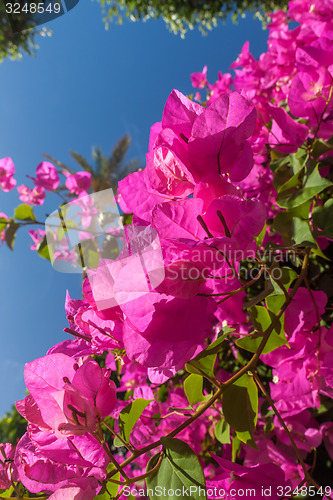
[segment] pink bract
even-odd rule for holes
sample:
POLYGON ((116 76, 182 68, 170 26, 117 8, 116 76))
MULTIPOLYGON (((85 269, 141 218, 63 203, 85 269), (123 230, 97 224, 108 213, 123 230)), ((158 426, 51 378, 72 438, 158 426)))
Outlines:
POLYGON ((34 180, 35 185, 42 187, 48 191, 54 191, 58 187, 60 180, 55 166, 49 162, 44 161, 39 164, 36 169, 36 176, 34 180))
POLYGON ((11 190, 15 187, 16 183, 16 181, 13 177, 15 173, 15 169, 14 164, 11 158, 7 157, 0 159, 0 187, 3 191, 7 192, 11 190))

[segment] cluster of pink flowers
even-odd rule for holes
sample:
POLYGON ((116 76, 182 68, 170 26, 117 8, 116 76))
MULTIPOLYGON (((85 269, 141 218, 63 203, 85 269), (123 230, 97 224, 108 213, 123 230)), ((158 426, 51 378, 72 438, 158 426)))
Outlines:
MULTIPOLYGON (((133 214, 132 224, 123 229, 121 251, 116 259, 102 259, 83 282, 83 299, 73 299, 67 294, 65 306, 71 337, 51 348, 46 356, 26 364, 25 379, 30 395, 16 404, 19 412, 28 422, 28 430, 14 449, 9 443, 0 446, 0 488, 9 488, 12 482, 21 481, 30 492, 49 494, 52 499, 92 500, 110 478, 110 467, 123 462, 136 447, 136 460, 124 464, 124 478, 143 476, 152 451, 139 451, 179 428, 176 436, 190 445, 199 458, 206 480, 208 498, 219 498, 217 490, 238 499, 237 490, 256 487, 256 498, 266 498, 265 488, 272 487, 270 499, 301 484, 305 474, 298 457, 306 463, 312 451, 323 444, 333 460, 333 424, 316 418, 318 409, 333 399, 333 327, 327 323, 327 295, 321 290, 311 290, 307 279, 296 291, 280 319, 283 333, 271 332, 277 344, 260 355, 276 410, 273 417, 260 397, 252 440, 247 440, 241 427, 221 438, 220 421, 228 422, 223 400, 217 400, 188 425, 181 426, 211 394, 211 381, 219 387, 228 381, 241 362, 237 342, 258 337, 258 323, 250 321, 247 308, 272 320, 292 292, 278 280, 270 279, 274 299, 280 307, 270 309, 269 296, 263 306, 257 306, 269 293, 256 299, 246 293, 255 280, 242 280, 242 261, 256 260, 264 244, 274 248, 291 274, 299 261, 289 267, 285 233, 271 222, 277 215, 285 213, 278 199, 281 187, 295 197, 295 187, 305 194, 297 206, 306 206, 298 223, 308 226, 304 244, 294 245, 294 251, 307 247, 323 258, 322 249, 332 241, 322 227, 317 228, 311 216, 316 207, 323 207, 329 196, 325 189, 330 186, 333 126, 333 5, 332 0, 293 0, 287 14, 279 10, 270 16, 268 50, 255 61, 247 42, 233 65, 235 76, 220 73, 214 85, 207 81, 207 68, 191 75, 194 88, 208 90, 204 105, 173 89, 165 105, 162 120, 151 127, 146 167, 120 181, 117 200, 124 214, 133 214), (199 358, 227 324, 233 330, 212 367, 216 371, 207 373, 203 364, 197 373, 206 377, 201 398, 190 405, 184 381, 185 364, 199 358), (103 429, 111 423, 115 434, 121 434, 121 412, 129 403, 144 399, 148 403, 134 423, 127 452, 117 451, 104 441, 103 429), (300 151, 316 164, 302 179, 306 163, 293 165, 292 175, 273 166, 272 160, 295 162, 300 151), (315 172, 319 162, 320 170, 308 198, 302 184, 315 172), (323 149, 314 154, 315 141, 323 149), (289 21, 296 21, 297 27, 290 28, 289 21), (236 453, 243 466, 234 462, 236 453), (127 392, 125 399, 115 394, 127 392), (327 180, 319 189, 321 179, 327 180)), ((56 191, 60 181, 54 165, 44 161, 37 168, 33 189, 18 187, 21 201, 34 205, 42 204, 46 191, 56 191)), ((66 174, 66 188, 77 197, 84 228, 88 228, 95 209, 83 196, 90 186, 90 173, 66 174)), ((7 157, 0 162, 0 185, 5 192, 15 187, 13 163, 7 157)), ((44 233, 30 230, 36 248, 44 233)))

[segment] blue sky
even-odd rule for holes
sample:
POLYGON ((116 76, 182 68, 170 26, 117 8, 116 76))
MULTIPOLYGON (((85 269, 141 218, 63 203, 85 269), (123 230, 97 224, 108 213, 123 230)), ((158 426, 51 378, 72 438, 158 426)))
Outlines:
MULTIPOLYGON (((190 73, 201 70, 207 63, 209 81, 214 83, 218 70, 226 72, 239 53, 244 42, 250 39, 250 49, 257 58, 266 48, 267 33, 262 31, 260 22, 248 16, 236 25, 229 21, 203 37, 198 30, 189 33, 185 40, 168 32, 163 21, 126 22, 121 26, 111 25, 109 31, 105 31, 98 2, 83 0, 70 12, 46 25, 53 31, 52 37, 40 40, 36 57, 25 56, 21 62, 4 61, 0 66, 1 115, 0 126, 0 157, 11 156, 15 164, 17 184, 30 183, 25 174, 33 175, 44 152, 70 165, 69 149, 79 152, 90 159, 92 146, 101 146, 105 154, 109 153, 119 137, 128 132, 133 137, 129 158, 137 157, 143 163, 148 144, 150 126, 161 118, 165 101, 174 87, 186 94, 192 92, 190 73)), ((18 234, 13 253, 3 245, 0 249, 0 340, 0 415, 9 409, 12 403, 24 396, 25 387, 23 377, 24 364, 45 354, 49 347, 68 337, 62 331, 67 325, 64 310, 66 288, 75 299, 81 296, 79 275, 62 274, 54 271, 50 264, 30 250, 30 237, 22 229, 18 234)), ((16 189, 9 193, 0 192, 0 210, 10 216, 19 202, 16 189)), ((45 221, 45 215, 56 209, 60 201, 52 194, 46 205, 35 210, 39 220, 45 221)))

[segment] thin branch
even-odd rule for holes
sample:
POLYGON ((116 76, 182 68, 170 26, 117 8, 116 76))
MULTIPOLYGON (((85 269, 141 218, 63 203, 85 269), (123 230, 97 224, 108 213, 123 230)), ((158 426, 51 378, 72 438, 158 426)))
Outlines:
POLYGON ((111 432, 114 437, 117 437, 128 450, 128 451, 133 452, 134 450, 134 449, 130 444, 125 442, 121 436, 115 431, 104 421, 101 423, 111 432))

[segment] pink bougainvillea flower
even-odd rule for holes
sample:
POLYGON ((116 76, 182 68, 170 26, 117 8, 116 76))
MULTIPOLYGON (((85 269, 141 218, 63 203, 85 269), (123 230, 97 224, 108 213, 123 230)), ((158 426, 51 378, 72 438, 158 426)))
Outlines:
POLYGON ((51 432, 52 430, 50 426, 46 424, 42 417, 40 409, 31 394, 29 394, 22 400, 15 403, 18 412, 32 425, 37 427, 40 431, 45 432, 51 432))
POLYGON ((214 101, 229 91, 233 80, 231 74, 229 73, 225 73, 223 74, 220 70, 218 73, 218 80, 212 85, 209 84, 210 94, 207 103, 209 105, 214 101))
MULTIPOLYGON (((207 489, 213 492, 215 487, 217 492, 221 488, 236 500, 240 500, 243 496, 244 491, 252 491, 251 496, 259 500, 267 499, 268 491, 270 491, 269 495, 272 500, 278 500, 280 497, 278 493, 278 486, 284 488, 290 485, 290 482, 285 480, 285 475, 281 468, 274 464, 264 464, 253 467, 246 467, 229 461, 212 454, 212 456, 221 468, 221 472, 217 471, 216 476, 211 480, 207 480, 207 489)), ((216 499, 221 497, 213 493, 207 498, 216 499)))
POLYGON ((325 378, 327 385, 333 389, 333 350, 324 355, 322 369, 321 371, 325 378))
POLYGON ((162 121, 159 121, 152 125, 150 129, 149 143, 148 147, 148 151, 152 151, 157 137, 162 130, 162 121))
POLYGON ((255 60, 249 50, 249 41, 246 41, 243 46, 241 50, 241 52, 235 61, 231 64, 230 68, 233 69, 242 66, 244 67, 249 65, 250 64, 255 62, 255 60))
POLYGON ((156 206, 153 212, 153 217, 152 226, 158 231, 160 238, 171 239, 189 239, 199 241, 204 239, 207 235, 205 231, 198 221, 197 218, 201 216, 203 211, 203 200, 199 199, 191 198, 187 199, 165 203, 156 206))
POLYGON ((148 177, 148 173, 146 169, 141 171, 135 172, 129 175, 124 179, 119 182, 118 192, 118 196, 117 200, 121 209, 126 213, 134 213, 143 220, 149 222, 151 219, 152 210, 156 204, 162 203, 164 201, 169 201, 173 197, 169 195, 163 195, 151 187, 148 177))
POLYGON ((54 353, 28 363, 25 368, 25 381, 30 394, 38 407, 43 421, 60 437, 64 434, 82 434, 87 430, 94 431, 98 421, 102 420, 114 407, 116 400, 116 388, 114 384, 108 377, 108 371, 100 368, 95 361, 88 361, 79 367, 74 359, 59 353, 54 353), (83 381, 88 374, 87 380, 83 381))
POLYGON ((317 127, 320 122, 320 118, 324 112, 326 104, 325 99, 323 96, 323 84, 317 72, 300 72, 294 77, 288 98, 288 104, 291 112, 294 116, 299 117, 309 118, 313 127, 317 127))
MULTIPOLYGON (((322 441, 322 434, 316 421, 311 415, 309 411, 304 411, 292 416, 284 418, 284 421, 288 428, 299 450, 306 450, 309 454, 312 449, 319 447, 322 441)), ((287 446, 291 446, 289 438, 276 416, 274 419, 274 431, 279 442, 283 443, 287 446)))
POLYGON ((215 301, 209 297, 195 297, 187 299, 179 299, 168 295, 151 292, 150 294, 143 296, 136 300, 124 303, 122 308, 126 316, 124 327, 124 345, 129 358, 136 361, 145 366, 162 370, 177 370, 192 357, 198 345, 202 343, 205 336, 205 331, 215 322, 213 314, 216 308, 215 301))
MULTIPOLYGON (((81 223, 77 224, 85 229, 89 227, 94 217, 98 214, 98 210, 95 204, 94 198, 84 191, 81 191, 77 198, 73 199, 70 203, 71 208, 73 211, 73 207, 79 207, 80 211, 76 211, 72 216, 74 220, 76 217, 80 217, 80 222, 81 223)), ((82 234, 84 237, 84 231, 82 234)))
POLYGON ((190 137, 193 124, 197 117, 204 112, 205 108, 199 104, 194 102, 175 89, 174 89, 169 96, 164 108, 162 122, 162 129, 171 129, 175 134, 179 136, 182 134, 187 140, 190 137))
POLYGON ((13 177, 15 173, 15 167, 13 162, 11 158, 7 157, 0 159, 0 187, 3 191, 7 192, 11 190, 15 187, 16 183, 16 181, 13 177))
POLYGON ((19 197, 22 202, 32 205, 43 205, 46 194, 44 188, 41 186, 35 186, 32 190, 27 186, 23 184, 23 185, 17 187, 17 190, 20 196, 19 197))
POLYGON ((122 320, 121 304, 129 300, 133 300, 154 290, 163 280, 165 275, 163 257, 158 234, 154 228, 147 226, 133 226, 125 226, 124 233, 124 244, 123 249, 116 260, 104 259, 95 271, 90 273, 89 283, 85 284, 85 296, 102 319, 122 320))
POLYGON ((225 195, 213 201, 209 206, 203 218, 207 225, 213 236, 217 236, 234 238, 238 240, 240 247, 245 246, 253 240, 254 236, 257 236, 263 228, 266 217, 266 212, 265 208, 261 202, 255 199, 251 200, 243 200, 238 197, 230 195, 225 195))
POLYGON ((70 482, 77 483, 77 486, 64 486, 53 493, 49 498, 51 500, 68 500, 69 498, 72 500, 93 500, 98 492, 101 488, 97 481, 93 481, 92 478, 83 478, 80 480, 74 480, 70 482))
MULTIPOLYGON (((325 307, 327 303, 327 295, 322 291, 312 290, 312 298, 306 287, 300 287, 297 291, 291 303, 288 307, 285 314, 285 331, 288 337, 291 341, 295 340, 298 332, 310 332, 317 324, 317 313, 313 301, 313 299, 315 302, 320 316, 325 312, 325 307)), ((303 338, 299 336, 299 342, 304 342, 303 338)))
POLYGON ((233 183, 230 182, 222 177, 217 177, 211 173, 201 179, 201 181, 195 185, 194 192, 194 198, 200 198, 205 202, 203 207, 204 211, 210 204, 214 200, 226 194, 239 196, 239 192, 233 183))
POLYGON ((204 66, 202 72, 198 72, 190 74, 192 85, 193 87, 201 89, 205 87, 208 83, 207 76, 207 66, 204 66))
POLYGON ((248 175, 253 165, 253 156, 251 147, 247 139, 253 134, 256 123, 256 109, 243 97, 239 93, 234 92, 222 96, 216 100, 197 117, 193 124, 191 136, 188 144, 189 160, 190 164, 189 169, 197 183, 211 171, 216 177, 228 173, 232 181, 240 181, 248 175), (207 166, 210 167, 207 173, 207 166))
POLYGON ((15 448, 12 444, 8 443, 0 444, 0 489, 9 489, 12 484, 12 480, 17 481, 18 479, 16 467, 13 463, 15 452, 15 448))
MULTIPOLYGON (((42 433, 31 432, 31 436, 27 433, 22 437, 17 446, 15 461, 20 479, 26 488, 33 493, 43 492, 48 494, 55 493, 55 499, 64 498, 58 491, 64 489, 74 487, 90 492, 87 497, 81 496, 76 497, 82 499, 93 499, 101 488, 99 481, 103 481, 106 476, 106 468, 109 461, 108 456, 96 439, 88 434, 58 439, 53 435, 42 433), (95 493, 92 497, 91 489, 95 493)), ((80 493, 75 488, 75 494, 80 493)))
POLYGON ((120 349, 123 347, 122 338, 122 322, 117 320, 118 318, 114 315, 115 320, 109 319, 102 319, 90 305, 89 307, 83 309, 75 315, 74 321, 69 332, 76 337, 76 342, 82 340, 86 341, 89 345, 78 342, 78 346, 79 350, 83 349, 88 349, 90 354, 102 354, 105 350, 112 349, 120 349))
POLYGON ((272 433, 268 434, 261 432, 255 432, 255 440, 257 448, 256 449, 248 446, 245 451, 244 465, 247 467, 255 467, 259 464, 274 464, 281 468, 285 476, 286 482, 290 481, 292 488, 295 488, 300 482, 303 475, 303 471, 300 464, 295 463, 295 457, 294 450, 292 450, 292 454, 288 453, 291 449, 289 447, 285 447, 284 444, 278 442, 275 444, 272 439, 272 433))
POLYGON ((321 430, 325 447, 331 459, 333 460, 333 423, 331 422, 325 422, 325 423, 321 425, 321 430))
POLYGON ((67 178, 65 184, 70 193, 78 195, 83 191, 87 191, 90 187, 91 183, 91 173, 84 171, 80 171, 74 174, 71 174, 65 171, 63 173, 67 178))
POLYGON ((279 151, 289 154, 291 153, 295 153, 304 142, 309 132, 309 128, 305 125, 297 122, 292 119, 284 109, 269 105, 268 108, 273 119, 272 126, 269 137, 269 143, 279 151))
MULTIPOLYGON (((4 223, 0 221, 0 242, 6 241, 5 240, 5 234, 6 225, 5 221, 4 223)), ((0 219, 3 219, 8 220, 8 216, 5 213, 1 212, 0 213, 0 219)))
POLYGON ((40 186, 49 191, 54 191, 58 187, 60 180, 55 166, 49 162, 43 161, 37 166, 36 171, 36 177, 33 179, 36 186, 40 186))
POLYGON ((45 231, 41 229, 35 230, 31 229, 33 230, 28 230, 28 232, 33 241, 33 245, 30 246, 31 250, 36 250, 38 246, 39 243, 41 242, 45 235, 45 231))
POLYGON ((161 146, 146 155, 147 163, 147 171, 150 184, 155 190, 161 193, 179 197, 186 197, 193 193, 194 184, 192 176, 185 166, 175 155, 171 150, 164 146, 161 146))
POLYGON ((212 202, 203 214, 203 200, 196 198, 191 198, 157 205, 153 211, 153 226, 158 232, 161 238, 170 239, 182 239, 193 240, 200 244, 214 246, 230 255, 236 251, 240 251, 238 260, 245 259, 248 250, 252 250, 255 236, 259 234, 266 218, 266 210, 259 200, 244 200, 232 195, 224 195, 212 202), (204 222, 207 230, 200 221, 200 216, 204 222))

